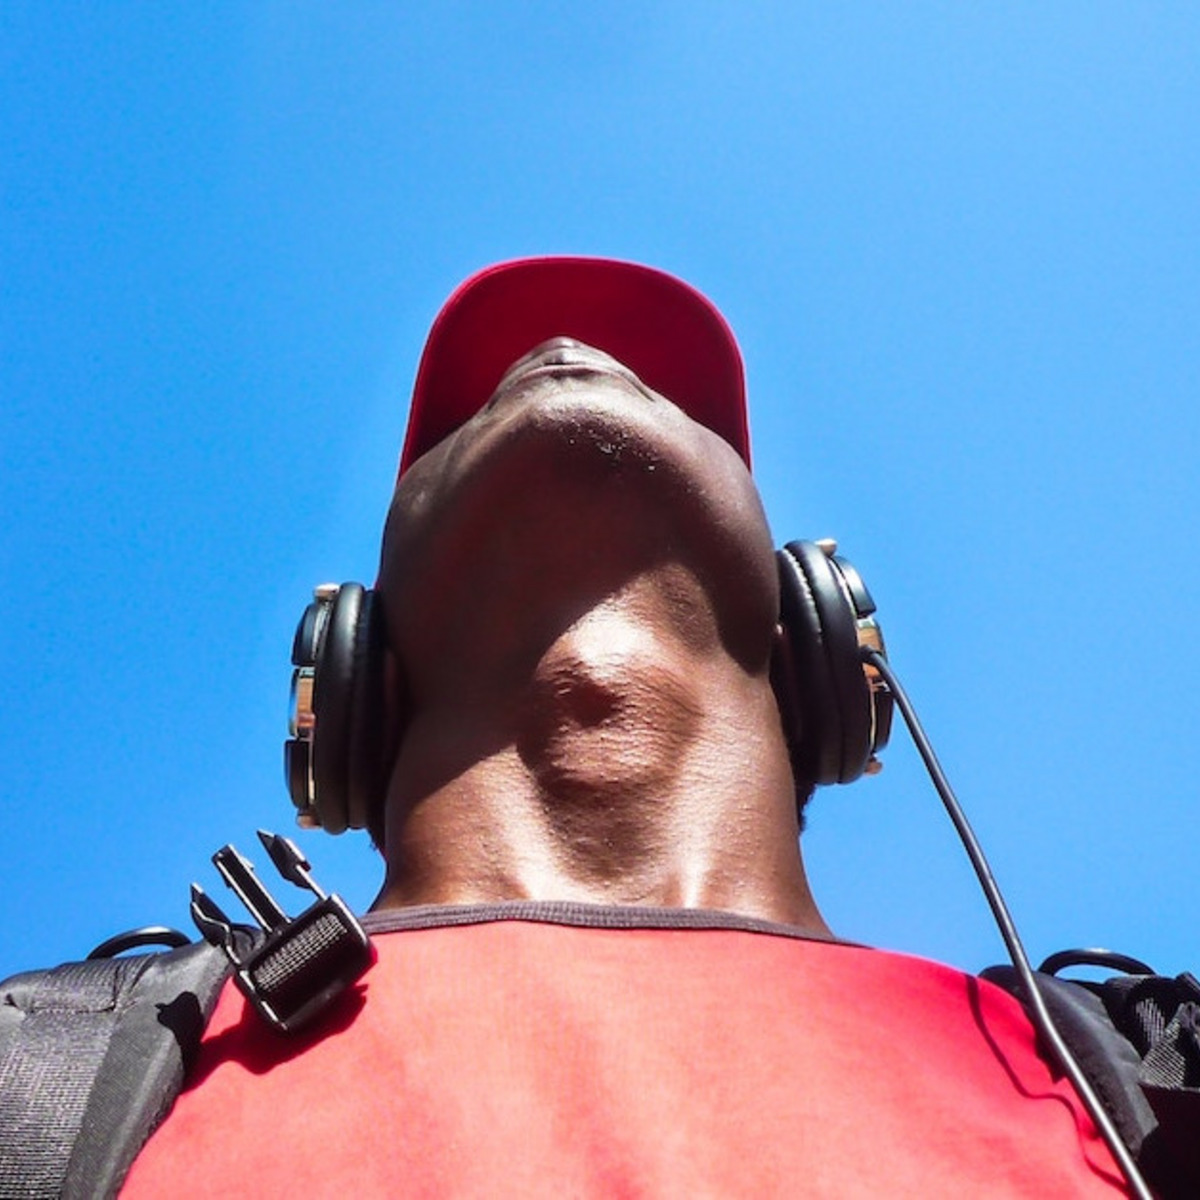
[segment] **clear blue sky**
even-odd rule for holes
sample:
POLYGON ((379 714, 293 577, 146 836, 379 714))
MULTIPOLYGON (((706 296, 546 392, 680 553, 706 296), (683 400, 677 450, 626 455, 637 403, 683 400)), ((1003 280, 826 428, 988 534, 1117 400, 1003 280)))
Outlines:
MULTIPOLYGON (((280 768, 292 628, 315 582, 372 578, 416 361, 428 324, 450 288, 479 265, 518 254, 572 251, 634 258, 675 271, 713 296, 738 333, 747 362, 757 475, 777 539, 835 534, 875 591, 892 654, 988 849, 1034 956, 1072 944, 1111 944, 1169 971, 1199 967, 1195 733, 1197 650, 1200 229, 1200 12, 1187 4, 631 4, 8 4, 0 8, 0 410, 3 873, 0 891, 0 973, 80 955, 111 931, 154 920, 187 927, 187 884, 196 877, 224 898, 207 856, 227 839, 251 850, 255 827, 292 829, 280 768)), ((817 796, 806 841, 811 879, 829 922, 844 936, 979 968, 1002 954, 961 852, 905 736, 898 730, 881 777, 817 796)), ((381 874, 364 836, 302 838, 319 876, 366 905, 381 874)))

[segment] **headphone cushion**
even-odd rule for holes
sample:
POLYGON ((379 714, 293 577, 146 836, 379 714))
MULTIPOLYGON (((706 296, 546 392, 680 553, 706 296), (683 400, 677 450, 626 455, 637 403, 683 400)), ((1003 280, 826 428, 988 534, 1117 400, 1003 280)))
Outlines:
POLYGON ((349 784, 354 712, 354 679, 359 623, 365 591, 358 583, 343 584, 333 601, 325 627, 314 683, 313 706, 315 721, 312 764, 317 815, 323 828, 333 834, 344 832, 349 819, 349 784))
POLYGON ((781 578, 781 615, 797 675, 794 684, 800 717, 801 761, 811 767, 816 783, 849 783, 862 774, 871 753, 871 696, 859 651, 855 612, 833 565, 819 546, 808 542, 791 542, 780 552, 781 578))
POLYGON ((825 650, 820 617, 808 578, 795 552, 798 543, 791 543, 777 553, 781 594, 780 620, 787 646, 787 678, 781 682, 788 698, 780 708, 791 717, 791 727, 787 731, 795 768, 800 776, 819 784, 833 782, 839 770, 841 738, 839 715, 831 701, 834 693, 828 658, 825 650))
POLYGON ((372 811, 382 802, 386 782, 383 776, 382 750, 383 716, 383 675, 382 622, 375 593, 369 589, 363 593, 352 648, 351 685, 351 706, 346 800, 348 825, 353 828, 367 828, 372 811))

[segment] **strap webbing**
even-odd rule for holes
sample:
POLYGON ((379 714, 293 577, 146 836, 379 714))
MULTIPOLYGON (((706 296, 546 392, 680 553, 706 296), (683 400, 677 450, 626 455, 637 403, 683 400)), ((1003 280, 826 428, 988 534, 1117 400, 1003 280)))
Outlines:
MULTIPOLYGON (((1099 984, 1074 982, 1038 972, 1039 987, 1058 1028, 1113 1119, 1125 1143, 1156 1192, 1166 1200, 1190 1200, 1200 1194, 1200 1089, 1196 1086, 1200 1063, 1200 1005, 1192 998, 1200 995, 1200 986, 1192 976, 1118 976, 1099 984)), ((1010 966, 988 967, 981 975, 1024 1000, 1018 976, 1010 966)))
POLYGON ((15 976, 0 984, 0 1147, 0 1198, 114 1196, 140 1147, 165 1116, 179 1090, 229 966, 223 953, 203 943, 167 953, 75 963, 15 976))

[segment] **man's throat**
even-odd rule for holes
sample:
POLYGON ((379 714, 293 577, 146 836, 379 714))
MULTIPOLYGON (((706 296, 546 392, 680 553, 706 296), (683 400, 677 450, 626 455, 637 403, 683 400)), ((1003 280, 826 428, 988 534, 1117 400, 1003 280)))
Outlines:
POLYGON ((661 855, 675 828, 692 749, 705 722, 702 692, 684 660, 665 649, 647 630, 620 614, 600 610, 560 637, 542 658, 519 707, 516 750, 537 785, 545 823, 568 873, 598 882, 636 874, 636 868, 661 855))

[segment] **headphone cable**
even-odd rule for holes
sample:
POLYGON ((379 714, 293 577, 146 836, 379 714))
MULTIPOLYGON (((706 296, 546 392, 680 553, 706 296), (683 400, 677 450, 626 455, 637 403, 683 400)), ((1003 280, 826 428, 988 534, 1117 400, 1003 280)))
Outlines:
POLYGON ((861 649, 862 661, 877 670, 893 695, 933 783, 957 831, 973 867, 1028 1000, 1034 1026, 1059 1067, 1070 1080, 1128 1182, 1132 1192, 1141 1200, 1153 1200, 1153 1196, 1129 1150, 1090 1082, 1060 1034, 1046 1005, 1017 929, 982 849, 903 688, 882 654, 870 647, 861 649))

